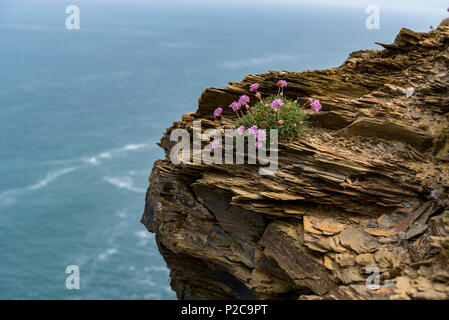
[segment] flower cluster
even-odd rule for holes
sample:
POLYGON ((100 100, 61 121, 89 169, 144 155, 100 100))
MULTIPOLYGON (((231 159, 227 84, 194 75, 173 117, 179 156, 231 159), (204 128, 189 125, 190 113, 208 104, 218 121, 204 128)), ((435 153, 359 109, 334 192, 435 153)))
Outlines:
POLYGON ((320 102, 318 101, 320 100, 314 100, 316 99, 309 98, 310 106, 311 104, 311 109, 315 112, 319 112, 321 110, 322 106, 320 102))
POLYGON ((287 82, 284 80, 279 80, 277 83, 278 88, 279 86, 278 95, 283 96, 283 91, 284 87, 287 87, 287 82))
MULTIPOLYGON (((267 134, 271 129, 277 129, 281 138, 292 139, 299 136, 305 129, 307 124, 308 114, 304 108, 309 104, 311 110, 316 113, 323 109, 319 100, 311 98, 307 99, 305 104, 300 106, 297 100, 293 101, 284 96, 284 89, 289 84, 284 80, 280 80, 276 83, 279 89, 277 94, 264 98, 259 91, 260 85, 257 83, 250 84, 249 90, 260 101, 249 107, 250 99, 247 95, 240 96, 238 100, 231 103, 229 106, 236 114, 238 118, 236 125, 237 135, 243 135, 245 130, 251 135, 256 136, 256 148, 261 148, 264 144, 268 143, 267 134)), ((218 118, 222 115, 223 109, 220 107, 214 110, 214 116, 218 118)), ((219 146, 212 144, 213 149, 219 146)))
POLYGON ((215 109, 214 112, 214 116, 218 118, 219 117, 221 116, 223 109, 220 107, 219 107, 215 109))
MULTIPOLYGON (((262 148, 263 146, 263 142, 267 141, 266 140, 266 134, 265 130, 261 129, 258 129, 257 125, 253 125, 247 129, 247 132, 252 135, 255 136, 256 140, 256 144, 255 145, 257 149, 262 148)), ((246 129, 244 125, 242 125, 237 128, 237 133, 242 136, 245 130, 246 129)))
MULTIPOLYGON (((240 107, 246 106, 248 109, 249 107, 248 103, 250 102, 250 98, 246 95, 242 95, 239 99, 240 100, 232 102, 229 106, 234 112, 236 112, 242 108, 240 107)), ((218 109, 217 107, 216 111, 218 109)))
POLYGON ((283 87, 282 88, 287 86, 287 82, 284 80, 279 80, 277 84, 279 87, 283 87))
POLYGON ((255 92, 255 96, 259 99, 260 102, 262 99, 261 93, 257 91, 260 86, 258 83, 255 83, 250 85, 250 92, 255 92))
POLYGON ((278 99, 274 100, 271 104, 271 108, 276 111, 277 111, 279 107, 280 107, 284 104, 282 100, 281 99, 278 99))
POLYGON ((257 89, 258 89, 260 85, 257 83, 253 83, 255 84, 250 85, 250 91, 252 92, 256 91, 257 93, 257 89))

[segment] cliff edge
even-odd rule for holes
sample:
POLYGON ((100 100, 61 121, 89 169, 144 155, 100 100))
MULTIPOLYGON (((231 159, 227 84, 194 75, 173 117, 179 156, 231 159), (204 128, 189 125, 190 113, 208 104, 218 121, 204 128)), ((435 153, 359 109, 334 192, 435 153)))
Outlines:
MULTIPOLYGON (((449 198, 449 120, 449 27, 441 26, 435 31, 424 34, 402 29, 393 44, 381 44, 385 50, 365 50, 352 53, 340 67, 321 71, 289 72, 271 71, 265 74, 251 75, 222 89, 210 88, 205 90, 199 100, 197 111, 184 115, 167 130, 159 145, 166 151, 166 159, 155 162, 151 175, 142 222, 150 232, 155 233, 158 246, 170 270, 171 286, 180 299, 449 299, 449 198), (270 95, 277 91, 275 84, 280 79, 286 80, 285 96, 303 101, 310 97, 319 99, 323 107, 322 111, 309 117, 310 128, 295 142, 279 143, 279 169, 274 176, 260 176, 257 165, 237 165, 173 164, 168 157, 174 144, 169 138, 172 130, 182 128, 192 131, 193 120, 201 120, 203 129, 219 127, 212 111, 218 106, 226 106, 243 94, 250 94, 249 85, 256 82, 261 84, 261 94, 270 95)), ((227 106, 223 112, 223 125, 232 125, 236 115, 227 106)))

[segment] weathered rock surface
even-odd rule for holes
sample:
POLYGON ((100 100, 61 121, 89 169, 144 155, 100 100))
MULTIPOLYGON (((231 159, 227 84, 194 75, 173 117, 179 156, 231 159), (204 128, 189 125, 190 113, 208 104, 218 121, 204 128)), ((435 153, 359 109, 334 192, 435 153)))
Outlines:
MULTIPOLYGON (((249 75, 242 81, 221 89, 214 88, 206 89, 199 100, 198 110, 183 117, 168 128, 159 145, 166 150, 167 159, 156 161, 151 176, 142 223, 156 235, 157 243, 171 271, 171 285, 181 299, 449 299, 449 293, 449 210, 448 190, 449 184, 449 49, 449 27, 442 26, 435 32, 424 34, 402 29, 393 44, 383 46, 385 50, 367 50, 355 52, 340 67, 322 71, 290 72, 271 71, 265 74, 249 75), (279 145, 279 169, 274 176, 260 176, 257 165, 207 165, 203 164, 173 165, 167 157, 173 144, 168 137, 174 128, 185 128, 191 131, 193 120, 202 120, 203 129, 219 126, 211 114, 217 106, 226 106, 243 94, 247 94, 250 83, 259 82, 263 96, 276 93, 275 83, 281 78, 289 82, 284 95, 304 101, 309 97, 320 99, 324 109, 310 118, 310 128, 299 140, 279 145), (380 288, 371 291, 366 285, 370 266, 378 266, 380 273, 380 288)), ((224 111, 223 126, 232 126, 234 114, 227 106, 224 111)))

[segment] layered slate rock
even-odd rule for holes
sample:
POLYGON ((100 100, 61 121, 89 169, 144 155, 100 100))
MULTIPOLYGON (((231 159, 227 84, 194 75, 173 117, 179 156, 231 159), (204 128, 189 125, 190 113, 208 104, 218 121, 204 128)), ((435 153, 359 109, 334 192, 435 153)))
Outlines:
MULTIPOLYGON (((271 71, 265 74, 251 75, 222 89, 214 88, 206 89, 199 100, 197 111, 184 115, 167 130, 159 144, 166 152, 166 159, 155 162, 150 181, 142 223, 156 236, 158 246, 170 269, 171 285, 180 299, 436 299, 449 299, 449 213, 448 209, 449 165, 449 120, 449 27, 440 26, 434 33, 417 33, 403 28, 392 44, 381 44, 385 50, 365 50, 352 53, 340 67, 327 70, 299 72, 271 71), (271 95, 277 91, 275 84, 280 78, 289 82, 284 95, 303 102, 310 97, 319 99, 323 106, 322 111, 310 117, 310 127, 301 137, 292 142, 279 143, 279 168, 274 176, 260 176, 257 165, 239 165, 173 164, 168 157, 174 144, 169 138, 172 129, 183 128, 192 132, 193 121, 201 119, 203 129, 220 127, 213 117, 213 110, 218 106, 226 106, 243 94, 251 96, 251 104, 256 102, 249 90, 249 84, 259 82, 261 95, 271 95), (380 273, 380 287, 371 291, 365 284, 375 265, 380 273)), ((236 119, 231 109, 225 107, 222 126, 231 128, 236 119)))

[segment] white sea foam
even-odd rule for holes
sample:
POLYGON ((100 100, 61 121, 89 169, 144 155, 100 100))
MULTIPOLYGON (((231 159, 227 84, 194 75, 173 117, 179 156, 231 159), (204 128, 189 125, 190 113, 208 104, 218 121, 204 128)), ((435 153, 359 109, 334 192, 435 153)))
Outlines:
POLYGON ((111 249, 107 249, 106 251, 99 254, 98 257, 101 260, 105 260, 110 256, 117 253, 119 251, 115 248, 109 248, 111 249))
POLYGON ((33 190, 39 189, 44 187, 55 180, 59 177, 61 176, 79 169, 79 167, 68 167, 70 168, 66 168, 59 170, 52 171, 48 173, 47 173, 46 177, 37 183, 28 187, 26 189, 33 190))
POLYGON ((91 157, 84 160, 84 161, 89 164, 98 165, 99 163, 96 157, 91 157))
POLYGON ((138 150, 145 147, 146 146, 148 145, 145 144, 128 144, 130 145, 126 145, 123 149, 124 151, 133 150, 138 150))
POLYGON ((46 186, 61 176, 67 174, 76 170, 80 168, 79 166, 77 167, 70 167, 58 170, 48 172, 44 178, 36 183, 28 186, 24 188, 19 188, 15 189, 7 190, 1 193, 0 194, 0 205, 9 205, 15 202, 20 195, 27 191, 40 189, 46 186))
POLYGON ((10 189, 12 190, 7 190, 0 193, 0 205, 9 205, 14 203, 15 201, 16 203, 17 196, 24 190, 18 189, 10 189))
MULTIPOLYGON (((138 144, 128 144, 123 147, 101 152, 95 156, 83 158, 63 160, 54 160, 49 163, 56 163, 60 164, 67 163, 71 163, 75 164, 79 161, 83 161, 84 165, 77 165, 48 172, 44 178, 36 183, 23 188, 21 188, 6 190, 0 193, 0 205, 9 205, 15 202, 18 196, 22 195, 25 191, 31 191, 43 188, 60 177, 67 174, 89 165, 99 165, 100 163, 99 159, 106 159, 111 158, 116 154, 125 153, 129 151, 133 151, 148 147, 148 144, 142 143, 138 144)), ((141 193, 147 191, 143 189, 135 187, 133 180, 129 177, 106 177, 104 180, 120 188, 128 189, 128 190, 141 193)))
POLYGON ((135 234, 140 240, 138 244, 138 246, 142 247, 147 246, 151 239, 153 238, 151 234, 146 230, 138 230, 140 231, 136 231, 135 234))
POLYGON ((138 237, 142 239, 147 239, 151 238, 151 234, 146 230, 138 230, 140 231, 136 231, 135 234, 138 237))
POLYGON ((132 178, 128 176, 120 177, 111 177, 107 176, 103 178, 103 180, 117 187, 122 189, 126 189, 135 192, 142 193, 146 191, 145 189, 136 187, 134 186, 134 182, 132 178))
POLYGON ((115 155, 131 151, 139 150, 148 146, 148 145, 143 143, 141 144, 129 144, 123 147, 109 150, 100 153, 94 156, 82 159, 85 163, 93 165, 97 165, 100 164, 99 158, 100 159, 107 159, 111 158, 115 155))
POLYGON ((123 218, 127 217, 126 216, 126 213, 122 211, 117 213, 118 217, 123 218))
POLYGON ((111 149, 103 151, 95 155, 83 157, 83 158, 66 159, 56 160, 47 161, 46 163, 55 164, 61 164, 81 162, 86 163, 92 165, 97 165, 100 163, 99 159, 107 159, 112 158, 116 155, 123 154, 130 151, 134 151, 149 147, 149 145, 144 143, 138 144, 129 144, 119 148, 111 149))
POLYGON ((111 158, 111 156, 112 156, 110 152, 106 152, 102 153, 98 156, 101 158, 111 158))

